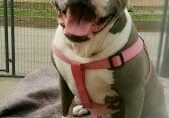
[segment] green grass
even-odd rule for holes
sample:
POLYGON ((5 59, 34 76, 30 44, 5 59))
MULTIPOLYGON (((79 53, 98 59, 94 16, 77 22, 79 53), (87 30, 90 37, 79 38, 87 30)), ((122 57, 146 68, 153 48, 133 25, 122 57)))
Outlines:
POLYGON ((19 10, 21 9, 15 9, 15 16, 20 17, 43 17, 47 18, 45 17, 50 18, 55 18, 56 16, 56 12, 53 10, 47 10, 49 9, 43 10, 35 10, 31 9, 29 10, 25 9, 19 10))
MULTIPOLYGON (((14 11, 16 17, 30 17, 37 18, 35 17, 50 18, 56 18, 57 16, 57 14, 55 10, 44 9, 44 10, 28 9, 23 9, 15 8, 14 11)), ((148 20, 152 20, 159 21, 161 19, 162 15, 160 14, 151 14, 149 13, 145 14, 147 13, 142 14, 136 13, 131 13, 132 16, 134 20, 141 20, 139 21, 145 20, 143 21, 148 20)), ((0 9, 0 16, 3 16, 3 11, 4 10, 0 9)))
MULTIPOLYGON (((52 18, 56 17, 56 11, 47 9, 42 10, 30 9, 23 9, 15 8, 14 11, 14 15, 18 17, 43 17, 52 18)), ((0 10, 0 16, 3 16, 4 12, 2 8, 0 10)), ((10 13, 10 9, 8 9, 8 13, 10 13)))
POLYGON ((147 20, 156 21, 160 21, 162 17, 162 14, 147 14, 143 13, 145 14, 131 14, 133 19, 133 20, 140 21, 149 21, 147 20))
MULTIPOLYGON (((24 18, 28 17, 31 18, 29 17, 36 18, 48 18, 55 19, 57 16, 57 12, 52 8, 50 4, 37 4, 33 3, 35 4, 29 3, 30 4, 23 3, 21 4, 17 3, 15 4, 14 13, 16 17, 24 18)), ((160 21, 162 16, 161 14, 150 13, 146 12, 148 13, 138 13, 135 9, 134 7, 130 7, 128 8, 130 13, 131 14, 133 19, 137 21, 149 21, 147 20, 156 21, 160 21)), ((4 7, 0 6, 0 16, 3 16, 3 8, 4 7)), ((10 9, 8 7, 8 13, 10 13, 10 9)))

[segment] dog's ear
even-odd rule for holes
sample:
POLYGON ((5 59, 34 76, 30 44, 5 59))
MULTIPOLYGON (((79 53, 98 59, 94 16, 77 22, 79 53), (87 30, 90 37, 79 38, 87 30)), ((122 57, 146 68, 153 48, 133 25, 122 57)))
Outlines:
POLYGON ((121 7, 123 9, 127 8, 127 6, 128 0, 118 0, 121 7))
POLYGON ((110 5, 113 4, 112 7, 112 11, 114 11, 115 15, 114 13, 115 17, 119 17, 117 16, 121 15, 121 13, 123 13, 125 9, 126 7, 127 9, 127 4, 128 0, 116 0, 112 1, 114 0, 110 0, 110 5))
POLYGON ((59 8, 59 6, 56 0, 51 0, 50 4, 51 2, 51 4, 55 9, 56 10, 60 9, 59 8))

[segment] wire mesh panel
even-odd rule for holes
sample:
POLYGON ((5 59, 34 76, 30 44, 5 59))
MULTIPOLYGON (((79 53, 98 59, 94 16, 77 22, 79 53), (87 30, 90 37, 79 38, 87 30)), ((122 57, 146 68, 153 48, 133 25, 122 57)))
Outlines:
POLYGON ((9 57, 8 52, 8 28, 7 23, 8 25, 7 14, 7 2, 1 1, 0 2, 0 72, 4 72, 4 73, 9 71, 9 68, 8 55, 9 57))
POLYGON ((145 40, 149 50, 149 52, 154 63, 156 66, 157 60, 157 59, 159 44, 160 38, 161 22, 163 15, 163 8, 165 0, 129 0, 130 2, 130 8, 129 8, 131 12, 132 17, 140 34, 145 40))
POLYGON ((5 35, 4 30, 4 14, 3 1, 0 1, 0 70, 4 70, 5 68, 5 38, 4 33, 5 35))
POLYGON ((51 65, 50 45, 53 35, 54 37, 54 32, 56 25, 56 17, 55 12, 49 2, 45 2, 31 1, 33 2, 27 1, 19 1, 14 3, 15 21, 15 41, 16 67, 16 73, 20 75, 22 75, 29 72, 41 67, 46 66, 50 67, 51 65))
POLYGON ((160 23, 163 14, 162 13, 162 9, 164 4, 164 0, 129 0, 130 2, 131 9, 134 21, 137 23, 137 29, 139 29, 139 31, 159 31, 160 29, 161 21, 160 23))
MULTIPOLYGON (((51 63, 50 54, 51 54, 50 49, 51 41, 55 31, 57 24, 57 15, 55 11, 50 4, 48 0, 14 0, 14 30, 15 38, 14 36, 15 42, 15 70, 17 75, 24 75, 29 72, 44 66, 53 67, 51 63)), ((154 63, 156 63, 156 58, 158 50, 158 46, 160 34, 160 29, 161 19, 163 14, 162 9, 165 0, 129 0, 129 6, 128 8, 136 26, 142 37, 146 40, 151 56, 153 59, 154 63)), ((4 47, 4 38, 3 33, 4 35, 4 30, 2 27, 0 30, 0 37, 2 37, 0 41, 1 49, 0 47, 0 52, 2 55, 0 58, 3 61, 0 61, 0 70, 2 65, 4 67, 4 55, 3 57, 4 50, 3 45, 4 47)), ((1 7, 0 14, 2 17, 2 8, 1 7)), ((1 19, 0 24, 3 24, 1 19)), ((11 0, 7 0, 10 2, 11 0)))

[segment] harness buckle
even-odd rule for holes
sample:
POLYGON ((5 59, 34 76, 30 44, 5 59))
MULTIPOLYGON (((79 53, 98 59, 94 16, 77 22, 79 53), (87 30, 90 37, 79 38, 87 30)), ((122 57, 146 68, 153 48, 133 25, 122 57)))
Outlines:
POLYGON ((121 67, 125 64, 124 58, 122 53, 119 53, 115 55, 109 57, 108 59, 110 66, 109 70, 113 70, 121 67), (114 64, 112 60, 114 59, 112 58, 116 58, 114 57, 119 57, 120 59, 121 64, 117 66, 115 66, 115 62, 114 64))
POLYGON ((121 65, 122 67, 125 63, 125 61, 122 53, 119 54, 121 61, 121 65))

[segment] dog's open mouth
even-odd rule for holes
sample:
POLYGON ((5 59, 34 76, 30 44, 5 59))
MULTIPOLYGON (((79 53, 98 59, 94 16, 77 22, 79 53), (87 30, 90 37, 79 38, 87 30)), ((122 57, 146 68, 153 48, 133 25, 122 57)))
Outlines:
POLYGON ((59 24, 61 24, 63 26, 65 35, 74 40, 78 41, 82 40, 84 41, 89 40, 92 34, 92 33, 96 33, 100 31, 105 27, 108 22, 109 20, 110 22, 111 17, 107 16, 109 17, 100 18, 95 14, 95 10, 94 7, 85 5, 86 4, 79 3, 68 6, 65 10, 59 10, 59 24))

